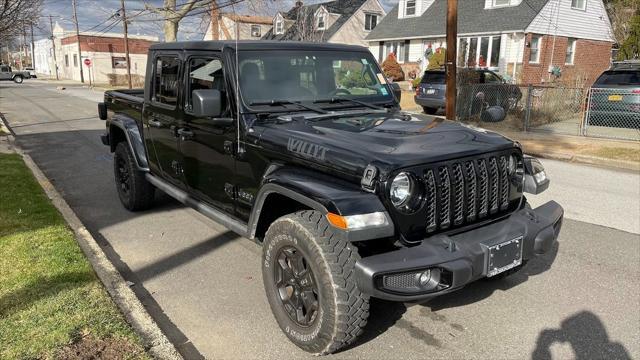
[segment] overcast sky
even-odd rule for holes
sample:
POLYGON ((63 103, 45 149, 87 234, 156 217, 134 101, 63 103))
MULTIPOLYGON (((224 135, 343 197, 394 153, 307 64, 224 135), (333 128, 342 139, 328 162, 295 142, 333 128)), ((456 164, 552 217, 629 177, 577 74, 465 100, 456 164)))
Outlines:
MULTIPOLYGON (((122 27, 117 17, 113 17, 120 7, 120 0, 77 0, 77 8, 80 27, 80 31, 113 32, 122 32, 122 27)), ((145 2, 162 6, 162 0, 125 0, 127 16, 132 20, 128 31, 132 34, 162 36, 162 22, 155 16, 147 11, 143 11, 145 2)), ((44 0, 43 18, 34 30, 35 38, 50 36, 48 15, 52 15, 54 22, 58 22, 66 29, 73 30, 72 9, 71 0, 44 0)), ((291 7, 295 0, 266 0, 267 7, 262 6, 256 10, 252 4, 264 4, 265 0, 248 0, 234 6, 229 6, 221 11, 228 12, 236 11, 240 13, 253 14, 257 11, 264 15, 272 16, 277 10, 285 10, 291 7)), ((179 24, 179 39, 185 40, 190 39, 197 40, 202 38, 208 20, 202 10, 195 10, 179 24)), ((399 0, 379 0, 388 12, 399 0)), ((319 0, 305 0, 305 4, 324 2, 319 0)), ((220 5, 227 3, 230 0, 217 0, 220 5)), ((178 5, 186 0, 177 0, 178 5)))

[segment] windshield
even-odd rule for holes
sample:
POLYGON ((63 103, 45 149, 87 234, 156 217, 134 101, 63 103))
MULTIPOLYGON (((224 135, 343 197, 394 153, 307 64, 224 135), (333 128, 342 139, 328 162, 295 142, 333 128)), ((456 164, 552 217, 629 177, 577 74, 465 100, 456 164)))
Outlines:
POLYGON ((341 97, 355 99, 369 103, 376 102, 389 101, 393 99, 391 91, 371 54, 360 52, 330 51, 297 51, 243 51, 239 54, 241 94, 246 105, 262 104, 274 101, 311 102, 341 97))
POLYGON ((609 71, 604 73, 596 80, 595 85, 640 85, 640 71, 609 71))

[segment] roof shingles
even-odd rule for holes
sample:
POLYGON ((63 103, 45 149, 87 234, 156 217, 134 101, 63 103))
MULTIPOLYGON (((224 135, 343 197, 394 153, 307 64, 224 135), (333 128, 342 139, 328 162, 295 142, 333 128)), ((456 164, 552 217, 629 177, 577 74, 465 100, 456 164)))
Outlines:
MULTIPOLYGON (((516 6, 488 9, 484 9, 484 1, 478 0, 459 0, 458 9, 458 33, 462 34, 492 32, 515 31, 524 31, 531 22, 549 0, 523 0, 521 4, 516 6)), ((370 41, 392 39, 414 38, 443 36, 446 32, 446 10, 447 0, 436 0, 421 16, 417 17, 398 19, 398 4, 394 7, 386 17, 370 33, 365 39, 370 41)))

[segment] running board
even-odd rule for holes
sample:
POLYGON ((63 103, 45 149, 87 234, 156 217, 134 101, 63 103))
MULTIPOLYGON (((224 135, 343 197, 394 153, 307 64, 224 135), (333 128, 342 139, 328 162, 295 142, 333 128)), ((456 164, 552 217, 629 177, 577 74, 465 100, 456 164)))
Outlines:
POLYGON ((226 214, 194 198, 184 191, 165 181, 147 173, 145 178, 153 185, 175 199, 217 222, 231 230, 245 237, 248 237, 248 229, 247 225, 238 220, 233 218, 226 214))

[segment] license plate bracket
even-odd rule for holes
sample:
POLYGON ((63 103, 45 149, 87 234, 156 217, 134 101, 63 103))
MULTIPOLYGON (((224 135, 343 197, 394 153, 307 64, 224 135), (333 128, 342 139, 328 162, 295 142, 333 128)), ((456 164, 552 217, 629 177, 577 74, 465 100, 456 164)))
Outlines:
POLYGON ((489 258, 487 262, 487 277, 491 277, 518 266, 522 264, 522 259, 523 237, 521 236, 502 243, 488 247, 488 252, 489 258))

